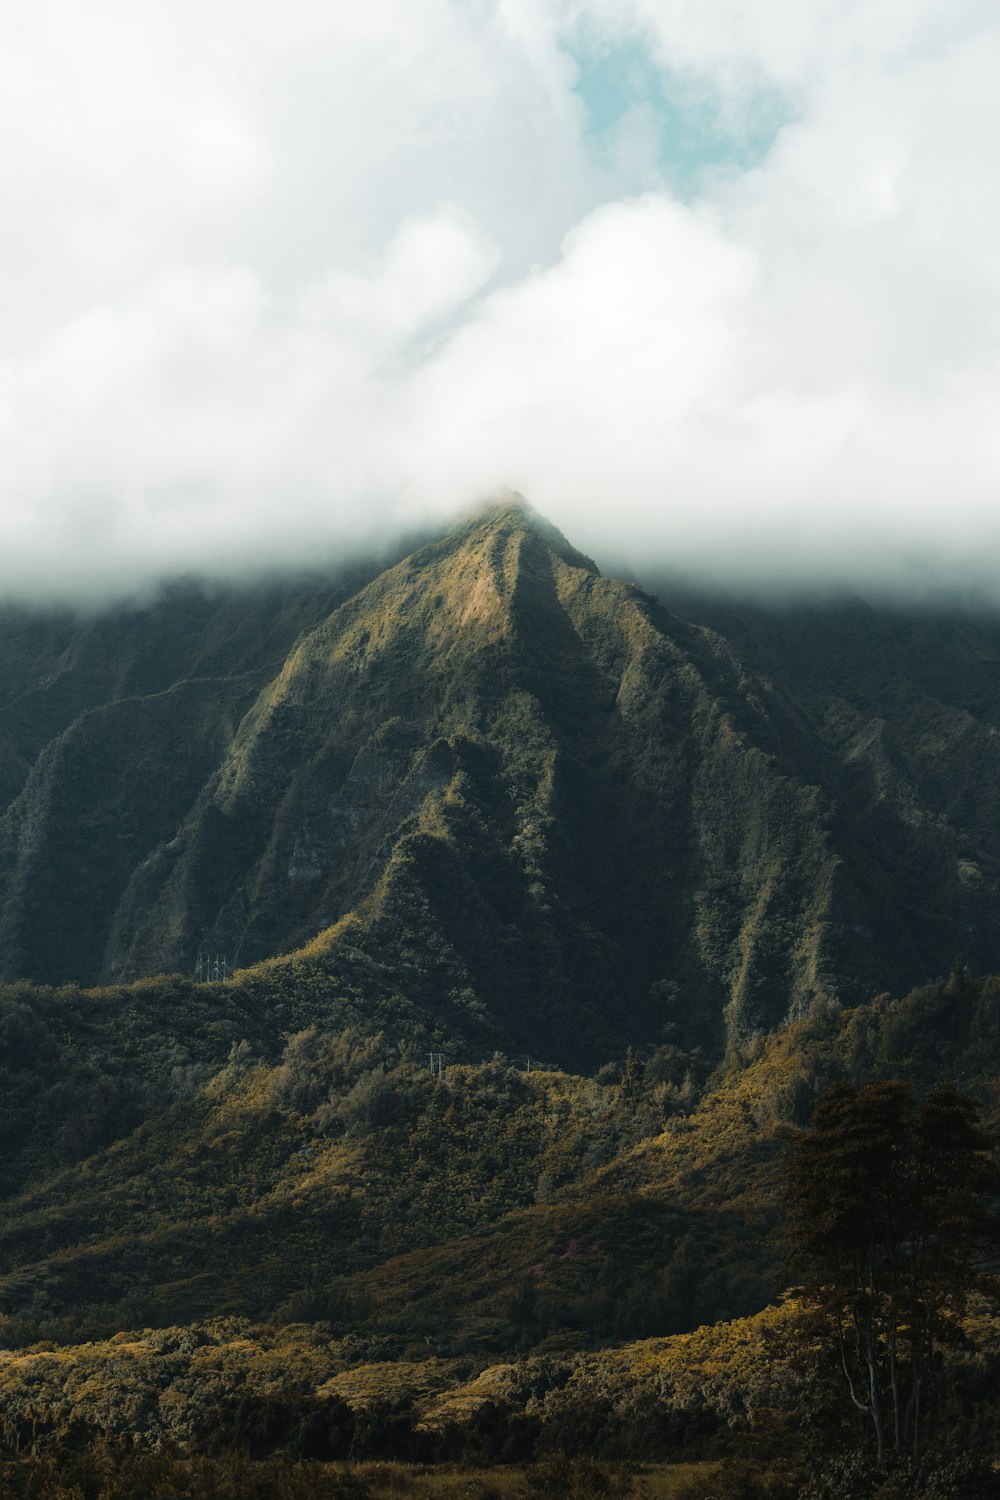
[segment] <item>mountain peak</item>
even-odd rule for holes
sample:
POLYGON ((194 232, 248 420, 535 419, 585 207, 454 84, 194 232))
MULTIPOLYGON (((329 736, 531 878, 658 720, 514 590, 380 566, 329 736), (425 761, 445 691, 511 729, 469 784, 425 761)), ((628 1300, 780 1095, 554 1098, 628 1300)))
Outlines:
POLYGON ((508 538, 519 533, 537 536, 566 564, 600 576, 600 570, 595 562, 572 545, 561 531, 544 517, 520 493, 512 492, 507 496, 480 506, 457 523, 447 536, 462 544, 471 538, 481 539, 484 533, 508 538))

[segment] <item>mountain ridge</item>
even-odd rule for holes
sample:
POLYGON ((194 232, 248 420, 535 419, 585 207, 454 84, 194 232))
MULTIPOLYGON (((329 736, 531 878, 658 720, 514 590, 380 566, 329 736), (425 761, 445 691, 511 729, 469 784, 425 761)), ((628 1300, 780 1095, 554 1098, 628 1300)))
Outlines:
MULTIPOLYGON (((277 617, 254 594, 228 602, 208 658, 232 669, 209 677, 190 673, 207 659, 197 625, 165 608, 145 629, 149 647, 125 630, 122 661, 158 658, 152 693, 106 698, 105 682, 132 686, 141 667, 118 666, 107 641, 91 702, 45 742, 46 714, 22 727, 19 752, 43 740, 0 822, 0 969, 10 978, 109 983, 169 970, 193 973, 198 952, 225 953, 256 990, 303 965, 323 976, 324 1007, 381 1025, 536 1052, 579 1063, 668 1033, 713 1053, 781 1023, 826 993, 848 1003, 946 971, 960 938, 979 967, 1000 967, 1000 849, 986 767, 1000 763, 993 725, 931 696, 905 662, 894 664, 886 717, 865 716, 865 682, 883 672, 885 630, 872 613, 871 644, 853 661, 828 645, 821 680, 809 685, 802 662, 824 660, 804 610, 781 633, 772 614, 704 605, 677 611, 637 585, 609 578, 519 498, 478 513, 394 564, 283 597, 277 617)), ((20 666, 18 704, 31 706, 45 690, 20 666)), ((89 683, 70 681, 67 698, 78 706, 89 683)), ((865 638, 842 611, 844 640, 865 638)), ((980 659, 993 648, 983 627, 980 659)))

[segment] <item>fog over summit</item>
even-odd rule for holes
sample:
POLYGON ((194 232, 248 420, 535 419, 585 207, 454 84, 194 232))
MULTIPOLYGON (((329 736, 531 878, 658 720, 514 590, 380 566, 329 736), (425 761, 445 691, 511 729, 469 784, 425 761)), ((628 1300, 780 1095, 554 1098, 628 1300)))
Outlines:
POLYGON ((0 250, 0 593, 21 598, 106 598, 174 573, 229 574, 367 548, 515 488, 603 566, 660 567, 726 581, 924 588, 965 578, 990 586, 1000 557, 1000 288, 997 268, 1000 17, 987 3, 792 0, 499 0, 474 8, 442 0, 415 9, 393 0, 364 7, 306 1, 86 7, 42 0, 5 28, 0 58, 0 199, 6 231, 0 250))

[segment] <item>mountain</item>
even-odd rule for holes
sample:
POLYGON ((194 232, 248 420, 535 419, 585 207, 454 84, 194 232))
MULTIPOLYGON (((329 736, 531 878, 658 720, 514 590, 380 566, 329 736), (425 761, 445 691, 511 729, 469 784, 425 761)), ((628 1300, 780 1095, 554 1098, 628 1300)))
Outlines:
POLYGON ((640 1494, 773 1500, 995 1494, 999 1331, 992 1266, 955 1310, 926 1417, 934 1442, 918 1485, 857 1487, 858 1425, 815 1311, 788 1282, 784 1179, 788 1137, 826 1088, 904 1079, 922 1094, 946 1078, 972 1097, 989 1129, 1000 1123, 998 872, 999 620, 985 611, 877 606, 854 598, 768 606, 610 580, 535 513, 515 503, 489 509, 404 557, 237 588, 174 585, 146 603, 93 614, 3 612, 0 636, 0 1463, 11 1495, 183 1495, 640 1494), (196 978, 198 956, 225 954, 236 971, 222 983, 196 978))
POLYGON ((6 614, 0 622, 0 748, 7 805, 0 824, 0 966, 8 978, 104 985, 167 971, 194 974, 199 953, 225 954, 261 1003, 287 987, 317 986, 318 1019, 376 1025, 476 1056, 500 1046, 579 1066, 665 1036, 715 1054, 804 1010, 819 993, 850 1003, 948 971, 959 947, 976 969, 1000 969, 1000 627, 988 617, 902 615, 854 601, 780 611, 687 599, 673 609, 635 584, 608 579, 525 504, 494 506, 384 570, 360 565, 329 579, 225 593, 176 588, 150 606, 84 620, 6 614))

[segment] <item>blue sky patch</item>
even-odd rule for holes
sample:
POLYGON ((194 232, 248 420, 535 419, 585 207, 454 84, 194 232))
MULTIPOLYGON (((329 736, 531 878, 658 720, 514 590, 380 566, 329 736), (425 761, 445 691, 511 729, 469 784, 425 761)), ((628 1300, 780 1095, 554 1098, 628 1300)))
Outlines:
POLYGON ((696 195, 706 175, 728 170, 741 171, 756 165, 767 154, 779 129, 793 116, 788 102, 777 90, 760 90, 748 96, 742 109, 725 108, 708 82, 665 71, 638 42, 631 42, 598 49, 579 45, 571 51, 580 72, 575 87, 588 112, 588 134, 595 149, 602 155, 613 154, 616 140, 628 129, 640 130, 647 145, 646 173, 653 169, 670 189, 684 197, 696 195))

